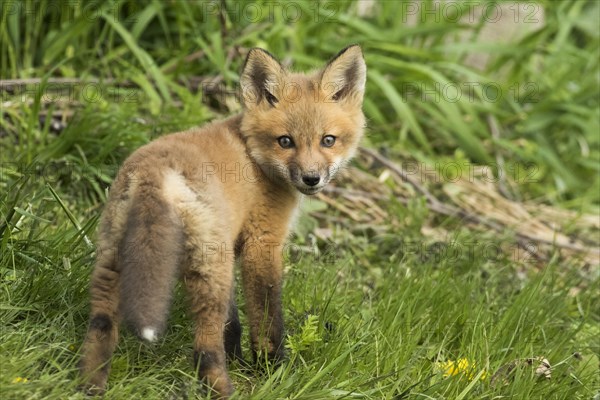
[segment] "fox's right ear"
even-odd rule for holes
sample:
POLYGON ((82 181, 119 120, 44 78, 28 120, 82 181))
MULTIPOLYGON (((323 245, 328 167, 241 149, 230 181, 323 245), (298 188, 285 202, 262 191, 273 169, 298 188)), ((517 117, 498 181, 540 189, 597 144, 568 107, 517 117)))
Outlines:
POLYGON ((259 106, 275 107, 279 99, 283 81, 282 81, 285 71, 281 64, 268 51, 258 48, 252 48, 248 54, 242 72, 240 79, 241 95, 245 108, 252 108, 259 106))

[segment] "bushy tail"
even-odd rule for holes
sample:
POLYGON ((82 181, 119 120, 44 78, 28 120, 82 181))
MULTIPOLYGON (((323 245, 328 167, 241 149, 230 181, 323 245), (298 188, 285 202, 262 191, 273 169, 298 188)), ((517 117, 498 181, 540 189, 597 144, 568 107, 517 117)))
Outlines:
POLYGON ((124 236, 120 245, 119 258, 121 274, 120 301, 120 310, 126 323, 131 326, 140 338, 153 342, 165 329, 172 297, 173 288, 177 279, 179 266, 183 249, 183 230, 181 221, 172 206, 163 198, 159 188, 151 184, 141 184, 136 190, 128 216, 124 236))

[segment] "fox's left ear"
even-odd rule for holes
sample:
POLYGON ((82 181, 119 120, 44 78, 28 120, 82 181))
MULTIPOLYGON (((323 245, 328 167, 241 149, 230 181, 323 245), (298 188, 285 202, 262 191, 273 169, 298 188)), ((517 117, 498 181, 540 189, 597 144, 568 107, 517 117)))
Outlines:
POLYGON ((366 80, 366 66, 360 46, 356 45, 352 45, 340 51, 326 66, 321 75, 321 88, 327 95, 330 100, 342 102, 343 101, 351 101, 360 106, 363 98, 366 80))

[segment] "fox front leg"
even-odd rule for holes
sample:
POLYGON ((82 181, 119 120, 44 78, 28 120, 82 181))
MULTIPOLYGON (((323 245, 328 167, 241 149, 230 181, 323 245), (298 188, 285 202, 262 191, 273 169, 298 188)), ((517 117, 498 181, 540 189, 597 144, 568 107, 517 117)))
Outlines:
POLYGON ((285 357, 283 340, 284 336, 284 326, 281 299, 282 291, 282 260, 280 240, 269 241, 268 238, 262 237, 260 242, 246 242, 242 250, 242 277, 250 329, 251 344, 255 362, 259 361, 260 357, 265 354, 271 362, 279 362, 285 357))
POLYGON ((244 365, 244 362, 241 345, 241 340, 242 328, 239 320, 239 316, 237 306, 235 302, 234 294, 232 293, 231 297, 228 318, 224 330, 224 345, 227 358, 232 361, 237 360, 244 365))

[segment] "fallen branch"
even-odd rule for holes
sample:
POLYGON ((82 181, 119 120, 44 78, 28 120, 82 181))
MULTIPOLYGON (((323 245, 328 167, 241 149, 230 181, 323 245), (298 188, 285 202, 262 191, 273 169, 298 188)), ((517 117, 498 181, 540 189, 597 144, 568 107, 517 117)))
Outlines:
MULTIPOLYGON (((382 155, 371 149, 361 148, 360 153, 376 161, 411 186, 419 193, 425 197, 429 209, 436 213, 448 216, 460 218, 466 221, 492 229, 497 232, 500 233, 510 230, 514 231, 517 243, 525 250, 530 250, 530 246, 531 242, 549 245, 560 248, 596 256, 600 256, 600 250, 596 248, 592 248, 575 243, 570 243, 563 240, 550 240, 544 237, 524 231, 515 229, 502 223, 467 211, 456 206, 443 203, 436 197, 424 186, 410 176, 399 166, 382 155)), ((401 202, 406 203, 407 199, 399 199, 401 202)), ((374 195, 364 193, 362 195, 374 195)))

